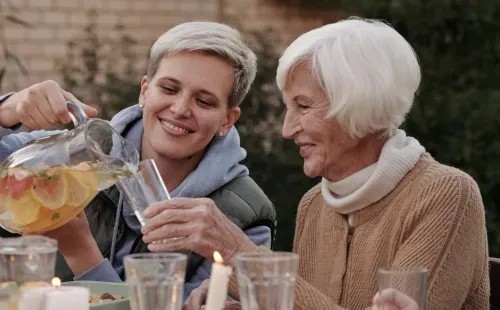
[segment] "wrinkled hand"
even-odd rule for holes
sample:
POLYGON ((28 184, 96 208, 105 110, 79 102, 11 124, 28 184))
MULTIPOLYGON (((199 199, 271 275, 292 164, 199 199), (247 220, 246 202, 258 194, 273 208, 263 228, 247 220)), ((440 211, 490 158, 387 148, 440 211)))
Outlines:
MULTIPOLYGON (((208 292, 209 280, 205 280, 199 287, 193 290, 188 298, 184 304, 182 310, 194 310, 205 309, 205 305, 208 292)), ((237 301, 227 300, 224 306, 224 310, 241 310, 241 304, 237 301)))
POLYGON ((74 95, 61 88, 59 84, 50 80, 33 85, 14 94, 0 105, 0 124, 4 127, 10 127, 16 124, 21 123, 30 128, 35 130, 42 129, 51 129, 57 124, 67 124, 71 122, 66 102, 73 101, 81 106, 85 112, 90 117, 96 117, 97 111, 93 108, 80 102, 74 95))
POLYGON ((188 298, 185 302, 182 309, 185 310, 196 310, 201 309, 201 307, 205 304, 208 292, 209 282, 209 280, 206 280, 202 282, 200 286, 193 290, 192 291, 188 298))
POLYGON ((213 251, 219 251, 226 263, 234 266, 236 254, 240 252, 255 251, 257 248, 248 237, 219 210, 211 199, 205 198, 173 198, 150 206, 145 212, 146 224, 142 229, 143 239, 148 245, 148 249, 153 252, 190 250, 212 261, 213 251), (167 239, 172 239, 165 242, 159 242, 167 239))
POLYGON ((377 293, 373 299, 373 310, 419 310, 419 307, 415 300, 398 290, 394 289, 384 289, 381 294, 377 293))
POLYGON ((79 275, 85 272, 101 262, 104 259, 90 230, 88 220, 83 210, 78 216, 59 228, 44 233, 45 236, 58 240, 58 249, 64 257, 69 266, 75 275, 79 275))

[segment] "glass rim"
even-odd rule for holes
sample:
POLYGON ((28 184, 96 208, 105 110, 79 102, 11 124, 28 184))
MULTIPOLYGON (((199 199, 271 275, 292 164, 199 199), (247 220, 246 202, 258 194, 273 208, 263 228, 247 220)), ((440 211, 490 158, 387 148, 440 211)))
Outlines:
POLYGON ((291 252, 279 251, 265 252, 258 251, 254 252, 247 252, 241 253, 236 256, 236 262, 262 262, 263 258, 266 261, 275 263, 276 262, 294 261, 298 261, 299 256, 295 253, 291 252))
POLYGON ((426 274, 428 271, 428 269, 424 267, 420 266, 415 266, 417 267, 381 267, 376 271, 380 274, 385 275, 393 273, 402 274, 413 274, 411 273, 420 274, 426 274))
POLYGON ((20 254, 31 253, 48 254, 57 252, 58 248, 58 244, 57 240, 45 236, 35 235, 29 235, 25 236, 4 238, 0 238, 0 253, 20 254), (20 249, 16 247, 27 247, 24 249, 20 249), (39 247, 33 247, 33 245, 39 245, 39 247), (3 248, 8 248, 8 250, 2 249, 3 248))
POLYGON ((183 261, 187 261, 187 255, 183 253, 175 252, 166 252, 162 253, 139 253, 126 255, 123 259, 130 262, 153 261, 161 261, 165 259, 167 259, 171 261, 176 261, 180 262, 183 261))

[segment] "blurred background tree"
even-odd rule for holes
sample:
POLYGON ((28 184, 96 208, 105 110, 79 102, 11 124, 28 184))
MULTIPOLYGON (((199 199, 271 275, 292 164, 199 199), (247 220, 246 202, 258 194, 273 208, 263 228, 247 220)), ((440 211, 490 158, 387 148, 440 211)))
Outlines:
POLYGON ((284 108, 280 93, 275 82, 275 77, 279 54, 273 44, 276 40, 276 34, 267 29, 260 32, 247 32, 245 37, 258 58, 258 72, 254 83, 241 106, 242 114, 236 125, 241 136, 241 143, 248 153, 245 163, 249 168, 251 175, 266 193, 275 206, 277 211, 278 227, 276 235, 275 249, 282 250, 290 250, 293 239, 295 222, 296 209, 303 194, 317 182, 317 180, 311 180, 304 176, 302 168, 302 160, 294 143, 283 139, 281 133, 284 108))
MULTIPOLYGON (((499 2, 495 1, 442 0, 438 1, 412 0, 362 0, 336 1, 314 0, 276 0, 307 8, 333 9, 345 17, 352 15, 383 19, 392 24, 413 46, 419 58, 422 69, 422 83, 414 106, 404 125, 405 130, 420 141, 435 158, 444 163, 455 166, 471 174, 479 184, 485 202, 491 256, 500 256, 500 193, 500 160, 500 144, 496 140, 500 127, 500 91, 498 85, 500 70, 500 37, 496 35, 500 29, 499 2)), ((302 169, 302 161, 294 144, 281 138, 281 127, 283 108, 280 95, 275 84, 275 72, 280 51, 275 48, 275 33, 265 30, 260 32, 246 32, 245 36, 258 56, 259 66, 257 77, 251 90, 241 107, 242 115, 237 124, 243 145, 248 153, 245 163, 250 169, 252 176, 275 204, 278 215, 278 226, 275 249, 291 250, 296 209, 301 196, 318 181, 305 178, 302 169)), ((133 68, 134 58, 125 52, 135 41, 129 37, 113 42, 99 36, 90 23, 83 40, 72 44, 71 51, 62 63, 61 70, 67 88, 82 98, 92 98, 103 110, 101 117, 110 117, 120 108, 137 102, 140 80, 145 70, 133 68), (101 52, 114 43, 116 53, 112 54, 101 52)), ((325 16, 325 23, 334 21, 325 16)))
POLYGON ((9 46, 9 42, 6 36, 6 23, 14 23, 17 27, 28 28, 32 28, 33 26, 30 22, 25 20, 19 16, 19 10, 10 0, 0 0, 0 72, 0 93, 2 90, 2 83, 9 70, 16 69, 20 71, 24 75, 26 75, 28 71, 22 61, 9 46))
MULTIPOLYGON (((85 102, 94 106, 99 109, 99 117, 109 119, 123 108, 137 103, 140 90, 140 81, 145 72, 134 65, 138 61, 132 51, 136 44, 136 40, 128 34, 124 26, 120 24, 115 25, 115 30, 118 34, 115 40, 100 34, 96 24, 97 12, 92 10, 88 14, 88 23, 81 35, 68 42, 67 54, 59 62, 58 68, 63 80, 63 87, 85 102)), ((143 57, 147 57, 147 50, 143 57)))

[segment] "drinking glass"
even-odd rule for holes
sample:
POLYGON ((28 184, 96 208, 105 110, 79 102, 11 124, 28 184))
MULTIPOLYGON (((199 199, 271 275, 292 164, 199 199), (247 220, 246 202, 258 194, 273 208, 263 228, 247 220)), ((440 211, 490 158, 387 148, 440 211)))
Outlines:
POLYGON ((298 255, 288 252, 255 252, 239 254, 236 259, 239 287, 242 309, 245 310, 293 310, 293 305, 295 280, 297 272, 298 262, 298 255))
POLYGON ((182 306, 182 300, 187 260, 187 255, 179 253, 146 253, 144 254, 134 254, 126 256, 124 260, 125 267, 126 279, 129 287, 131 308, 133 310, 180 310, 182 306))
POLYGON ((54 276, 57 247, 57 241, 53 239, 42 236, 24 236, 12 238, 0 238, 0 303, 1 309, 6 308, 6 305, 13 303, 18 296, 18 289, 23 287, 27 288, 31 287, 48 285, 54 276))
POLYGON ((380 268, 377 273, 378 287, 378 293, 382 301, 382 305, 386 303, 398 306, 398 307, 410 310, 424 310, 425 308, 427 284, 427 269, 422 267, 397 267, 393 268, 380 268))
POLYGON ((49 283, 54 276, 57 247, 57 241, 48 237, 40 236, 24 236, 13 238, 4 238, 0 239, 0 281, 13 281, 18 284, 22 284, 28 282, 45 282, 49 283))
POLYGON ((139 162, 137 170, 132 177, 127 178, 123 177, 119 178, 117 184, 122 189, 140 223, 144 226, 146 220, 144 216, 144 212, 148 206, 154 203, 169 199, 170 199, 170 196, 157 167, 153 159, 149 159, 139 162))

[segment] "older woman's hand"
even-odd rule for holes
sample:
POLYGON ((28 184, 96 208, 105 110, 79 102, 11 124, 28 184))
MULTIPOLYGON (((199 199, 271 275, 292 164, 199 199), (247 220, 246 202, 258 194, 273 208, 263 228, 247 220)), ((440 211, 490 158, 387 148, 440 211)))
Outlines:
MULTIPOLYGON (((205 309, 205 305, 208 292, 209 280, 205 280, 199 287, 193 290, 188 298, 184 304, 182 310, 194 310, 205 309)), ((227 300, 224 306, 224 310, 238 310, 242 308, 240 302, 232 300, 227 300)))
POLYGON ((373 310, 419 310, 419 306, 412 298, 400 291, 395 289, 384 289, 381 294, 377 293, 373 299, 373 310))
POLYGON ((169 200, 151 205, 145 212, 146 224, 142 229, 144 243, 148 243, 149 250, 155 252, 185 250, 191 250, 208 259, 212 259, 214 251, 219 251, 226 262, 234 266, 236 254, 240 252, 254 251, 257 247, 246 235, 219 210, 211 199, 205 198, 174 198, 169 200))

